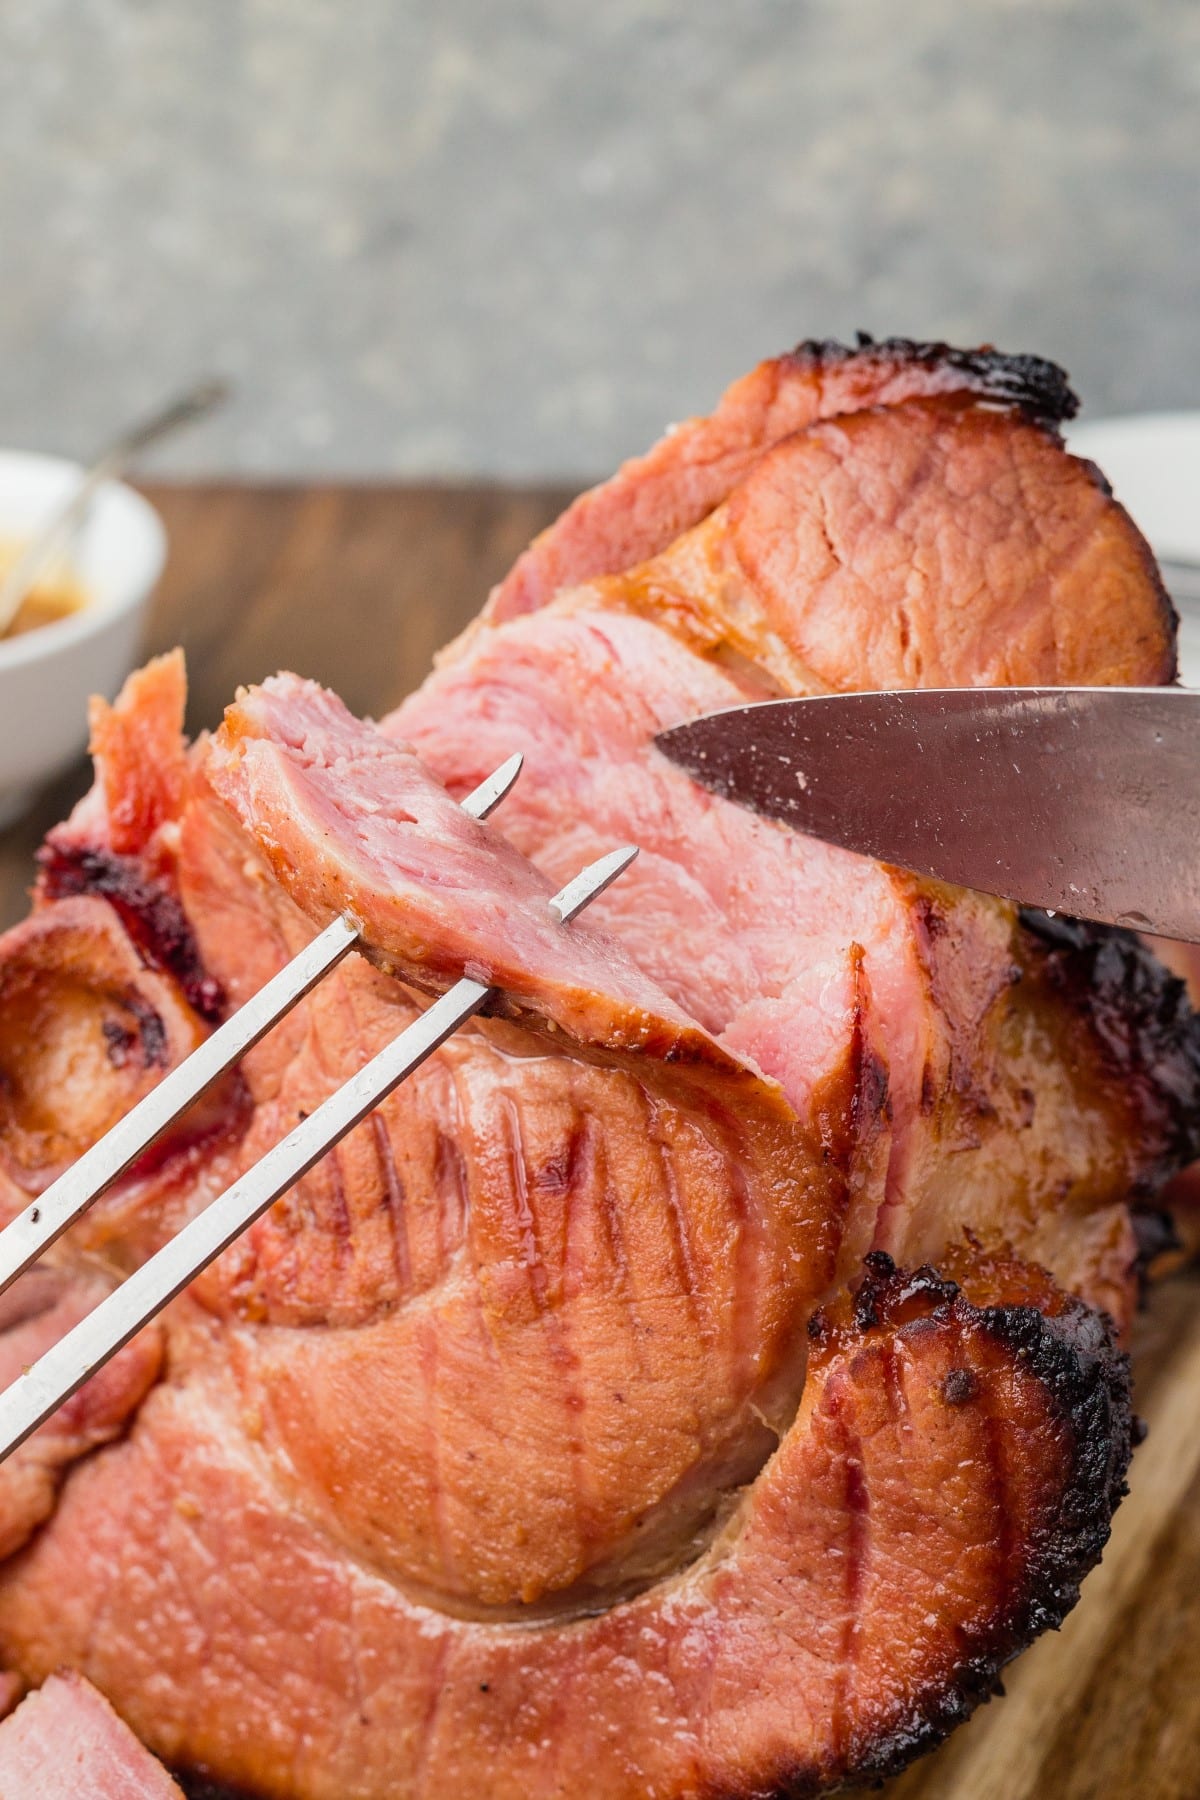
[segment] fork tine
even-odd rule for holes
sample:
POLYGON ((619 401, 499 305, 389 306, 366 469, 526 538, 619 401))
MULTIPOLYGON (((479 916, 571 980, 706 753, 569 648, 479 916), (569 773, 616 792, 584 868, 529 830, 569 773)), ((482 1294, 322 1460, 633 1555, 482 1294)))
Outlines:
MULTIPOLYGON (((135 1160, 168 1127, 346 956, 357 942, 358 932, 347 918, 337 918, 283 968, 39 1196, 0 1231, 0 1294, 49 1247, 135 1160)), ((459 804, 474 818, 485 819, 513 787, 524 761, 518 753, 507 760, 459 804)))
MULTIPOLYGON (((134 1273, 0 1395, 0 1462, 7 1456, 325 1154, 486 1003, 495 990, 465 978, 429 1008, 134 1273)), ((598 859, 549 901, 550 909, 564 921, 574 917, 621 873, 638 853, 633 846, 598 859)))
POLYGON ((519 751, 510 757, 460 802, 461 809, 477 820, 486 820, 513 787, 522 769, 524 757, 519 751))
POLYGON ((548 902, 549 909, 563 924, 569 924, 583 909, 614 883, 638 855, 638 847, 630 845, 613 851, 589 865, 548 902))

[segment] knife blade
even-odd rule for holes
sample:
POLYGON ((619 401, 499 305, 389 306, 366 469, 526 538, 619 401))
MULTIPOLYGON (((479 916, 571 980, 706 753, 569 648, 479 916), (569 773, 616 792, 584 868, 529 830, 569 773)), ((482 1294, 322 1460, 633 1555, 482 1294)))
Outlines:
POLYGON ((764 702, 716 713, 665 731, 655 740, 668 757, 711 791, 832 844, 936 878, 1054 912, 1200 942, 1200 692, 1168 688, 983 688, 847 694, 764 702))

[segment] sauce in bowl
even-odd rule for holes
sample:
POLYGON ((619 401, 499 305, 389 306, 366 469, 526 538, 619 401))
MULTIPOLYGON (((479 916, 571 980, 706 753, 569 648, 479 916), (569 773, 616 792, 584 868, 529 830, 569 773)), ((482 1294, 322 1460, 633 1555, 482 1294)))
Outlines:
MULTIPOLYGON (((70 566, 60 561, 51 564, 47 570, 34 584, 26 595, 15 617, 0 638, 9 639, 58 622, 83 610, 89 603, 90 595, 70 566)), ((0 539, 0 579, 15 563, 25 547, 20 541, 0 539)))

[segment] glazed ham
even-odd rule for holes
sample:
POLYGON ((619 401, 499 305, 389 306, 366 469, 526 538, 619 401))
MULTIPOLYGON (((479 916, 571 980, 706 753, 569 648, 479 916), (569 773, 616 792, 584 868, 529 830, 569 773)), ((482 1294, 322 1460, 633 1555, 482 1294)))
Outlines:
POLYGON ((39 1691, 28 1696, 0 1728, 0 1800, 182 1800, 182 1791, 141 1745, 95 1688, 74 1674, 53 1674, 39 1691))
POLYGON ((356 920, 367 955, 348 959, 62 1242, 53 1277, 64 1293, 137 1262, 465 971, 501 989, 492 1012, 458 1034, 225 1254, 163 1317, 164 1361, 129 1369, 86 1459, 64 1420, 43 1429, 67 1444, 0 1569, 0 1659, 30 1681, 77 1666, 165 1760, 279 1800, 811 1793, 895 1769, 966 1715, 1025 1641, 1063 1616, 1104 1542, 1131 1448, 1128 1369, 1120 1348, 1166 1180, 1195 1153, 1200 1037, 1179 985, 1133 937, 1031 916, 831 850, 701 792, 653 748, 658 729, 734 701, 883 683, 1170 679, 1174 622, 1145 546, 1094 470, 1065 454, 1054 427, 1071 403, 1058 371, 1032 360, 887 344, 808 348, 754 373, 720 404, 574 507, 530 552, 425 687, 379 728, 288 675, 239 696, 216 736, 185 747, 180 661, 151 664, 95 722, 96 788, 46 845, 33 915, 0 945, 0 1201, 15 1210, 337 912, 356 920), (592 857, 631 840, 642 855, 580 922, 559 926, 546 898, 592 857), (453 803, 516 749, 526 770, 486 828, 453 803))
POLYGON ((134 1722, 189 1761, 220 1743, 220 1770, 258 1793, 465 1795, 473 1791, 519 1800, 581 1795, 799 1794, 896 1769, 962 1719, 991 1689, 997 1668, 1034 1633, 1058 1622, 1102 1544, 1128 1448, 1127 1377, 1097 1317, 1021 1271, 977 1265, 975 1298, 926 1272, 910 1279, 873 1271, 854 1305, 821 1320, 803 1409, 775 1455, 738 1500, 713 1543, 633 1599, 559 1624, 521 1625, 414 1603, 295 1506, 282 1506, 271 1465, 226 1441, 238 1414, 198 1403, 174 1383, 107 1472, 92 1464, 37 1552, 36 1583, 87 1576, 91 1605, 111 1624, 89 1650, 97 1681, 141 1695, 134 1722), (170 1554, 167 1589, 138 1607, 143 1620, 162 1614, 154 1642, 115 1629, 127 1585, 141 1592, 151 1543, 170 1554), (101 1503, 98 1534, 89 1535, 86 1508, 101 1503))
POLYGON ((789 354, 766 361, 731 386, 712 415, 686 421, 643 456, 626 463, 610 480, 580 496, 524 553, 489 598, 485 616, 495 622, 540 608, 559 591, 595 576, 624 571, 651 558, 720 505, 774 444, 802 432, 817 421, 935 395, 960 394, 1022 408, 1035 419, 1055 423, 1074 414, 1075 401, 1060 369, 1042 359, 893 339, 877 344, 861 333, 856 350, 831 342, 807 341, 789 354))

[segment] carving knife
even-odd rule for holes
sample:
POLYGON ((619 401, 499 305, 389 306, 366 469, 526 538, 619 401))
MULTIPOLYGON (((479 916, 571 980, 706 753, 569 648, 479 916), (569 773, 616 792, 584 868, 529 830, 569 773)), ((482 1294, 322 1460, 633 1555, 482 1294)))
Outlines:
POLYGON ((1200 691, 1172 688, 991 688, 862 693, 763 702, 712 714, 664 732, 655 740, 663 752, 709 790, 826 842, 939 879, 1054 912, 1200 943, 1200 691))

